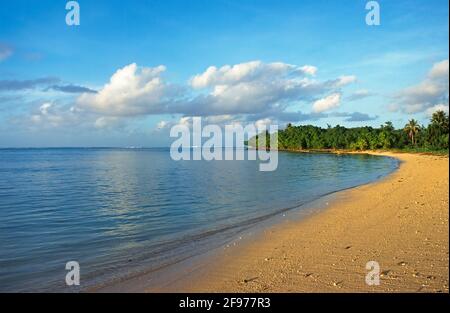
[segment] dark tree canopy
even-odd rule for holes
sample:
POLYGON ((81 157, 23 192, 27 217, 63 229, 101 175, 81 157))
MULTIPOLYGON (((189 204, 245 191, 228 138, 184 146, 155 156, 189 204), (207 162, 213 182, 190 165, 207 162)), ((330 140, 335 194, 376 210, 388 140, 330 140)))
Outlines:
MULTIPOLYGON (((392 122, 387 122, 378 128, 368 127, 370 126, 362 127, 348 128, 338 125, 332 128, 329 124, 326 129, 311 125, 293 126, 290 122, 285 129, 278 132, 278 143, 279 149, 299 150, 318 149, 344 149, 359 150, 419 148, 423 148, 431 150, 443 150, 448 149, 449 133, 449 115, 442 111, 437 111, 433 115, 427 127, 421 126, 414 120, 410 120, 403 129, 394 129, 392 122)), ((255 146, 257 136, 249 140, 249 145, 255 146)))

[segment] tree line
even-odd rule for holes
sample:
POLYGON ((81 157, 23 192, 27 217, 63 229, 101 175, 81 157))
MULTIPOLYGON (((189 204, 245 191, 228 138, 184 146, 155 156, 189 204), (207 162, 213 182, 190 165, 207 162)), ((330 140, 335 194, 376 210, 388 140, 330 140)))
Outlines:
MULTIPOLYGON (((437 111, 432 116, 430 122, 426 127, 419 124, 416 120, 412 119, 401 129, 395 129, 392 122, 387 122, 378 128, 374 128, 369 126, 362 127, 348 128, 338 125, 334 127, 323 128, 311 125, 295 126, 288 124, 286 128, 278 132, 278 149, 295 150, 342 149, 359 150, 392 149, 418 149, 434 151, 435 150, 448 150, 449 146, 449 115, 443 111, 437 111)), ((258 147, 258 135, 249 140, 248 144, 252 146, 258 147)), ((269 138, 267 138, 266 147, 270 147, 269 138)))

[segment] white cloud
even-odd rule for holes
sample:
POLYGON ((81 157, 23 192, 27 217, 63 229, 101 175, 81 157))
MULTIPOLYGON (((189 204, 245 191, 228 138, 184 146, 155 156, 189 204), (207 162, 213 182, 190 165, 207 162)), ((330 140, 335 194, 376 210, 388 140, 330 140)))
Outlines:
MULTIPOLYGON (((241 117, 237 115, 216 115, 214 116, 206 116, 201 119, 203 125, 211 124, 218 125, 222 126, 236 123, 241 122, 241 117)), ((168 121, 162 120, 157 123, 156 128, 157 130, 161 130, 170 128, 176 125, 182 125, 186 126, 190 128, 192 127, 192 116, 184 116, 174 121, 168 121)))
POLYGON ((357 81, 357 77, 353 75, 348 75, 344 76, 341 76, 335 81, 334 86, 338 88, 340 87, 344 87, 344 86, 348 85, 357 81))
POLYGON ((444 60, 434 64, 423 81, 416 85, 405 89, 399 92, 395 97, 397 103, 391 104, 391 107, 394 111, 399 109, 407 113, 412 113, 423 112, 437 105, 444 105, 448 106, 449 92, 449 60, 444 60))
POLYGON ((204 72, 193 77, 190 82, 192 87, 197 89, 215 86, 219 86, 232 85, 244 82, 259 80, 264 78, 277 77, 281 75, 285 75, 296 72, 302 75, 313 75, 317 72, 317 68, 313 66, 307 65, 300 67, 280 62, 270 63, 266 64, 260 61, 252 61, 233 65, 226 65, 219 68, 215 66, 211 66, 204 72))
POLYGON ((172 127, 176 125, 186 126, 189 128, 193 127, 192 126, 192 117, 186 116, 180 118, 176 121, 160 121, 157 125, 157 129, 167 129, 172 127))
POLYGON ((312 76, 316 75, 318 69, 317 68, 317 67, 309 65, 305 65, 305 66, 300 67, 300 70, 307 74, 312 76))
MULTIPOLYGON (((227 65, 220 67, 210 66, 203 72, 193 76, 189 86, 172 85, 164 81, 162 75, 166 70, 165 66, 149 67, 141 67, 133 63, 117 70, 103 87, 99 88, 97 93, 85 92, 78 96, 71 105, 43 106, 39 112, 34 112, 36 125, 44 121, 53 125, 73 125, 78 124, 97 129, 106 129, 123 124, 129 119, 147 115, 167 114, 177 116, 202 116, 205 122, 216 124, 248 122, 252 123, 269 118, 273 121, 280 120, 294 122, 302 120, 315 120, 325 117, 321 112, 338 107, 341 97, 340 88, 357 80, 355 76, 342 76, 335 79, 321 81, 313 77, 317 72, 317 67, 310 65, 299 66, 280 62, 264 63, 258 60, 234 65, 227 65), (303 113, 296 108, 290 111, 293 106, 308 105, 319 98, 314 104, 312 113, 303 113)), ((157 129, 165 129, 175 122, 160 121, 156 126, 157 129)), ((183 117, 178 123, 188 123, 188 118, 183 117)))
POLYGON ((430 71, 428 76, 432 79, 440 78, 444 78, 449 76, 449 61, 448 59, 437 63, 435 63, 430 71))
POLYGON ((166 69, 163 65, 154 68, 146 67, 139 67, 134 63, 121 68, 111 77, 110 82, 96 93, 84 93, 77 99, 75 107, 90 112, 103 116, 116 116, 121 117, 156 114, 181 114, 189 116, 217 116, 261 113, 271 111, 283 112, 287 106, 300 101, 309 102, 328 93, 337 92, 337 89, 356 81, 356 76, 342 76, 336 79, 322 82, 310 78, 317 73, 317 67, 310 65, 299 66, 280 62, 265 63, 258 60, 234 65, 227 65, 220 67, 210 66, 202 73, 193 76, 189 84, 196 92, 187 88, 165 83, 161 76, 166 69))
POLYGON ((74 106, 70 106, 64 103, 52 102, 45 102, 37 105, 33 104, 33 109, 28 113, 24 115, 12 116, 11 121, 14 125, 34 131, 44 129, 57 129, 67 131, 78 131, 82 129, 113 129, 123 125, 123 119, 117 117, 105 116, 100 116, 82 110, 74 106))
POLYGON ((426 112, 427 116, 431 117, 433 113, 435 113, 437 111, 443 111, 447 113, 448 115, 449 111, 449 105, 447 104, 438 104, 431 107, 426 110, 426 112))
POLYGON ((266 64, 260 61, 252 61, 233 65, 226 65, 221 67, 211 66, 202 73, 196 75, 189 81, 192 87, 201 91, 198 96, 191 101, 173 109, 172 113, 182 113, 188 115, 214 115, 233 114, 258 114, 275 111, 283 112, 287 106, 303 102, 309 102, 328 93, 337 92, 338 89, 356 81, 356 76, 342 76, 335 79, 322 82, 312 78, 317 72, 317 67, 310 65, 299 66, 280 62, 266 64))
POLYGON ((260 68, 262 64, 260 61, 253 61, 251 62, 238 64, 233 66, 228 65, 218 68, 214 66, 210 66, 206 71, 201 74, 196 75, 191 79, 191 83, 192 87, 197 88, 203 88, 216 85, 222 85, 235 83, 247 78, 247 79, 256 74, 256 73, 260 68))
MULTIPOLYGON (((270 125, 276 124, 279 122, 268 117, 255 120, 246 120, 243 116, 237 115, 219 115, 217 116, 211 116, 201 117, 201 124, 203 127, 207 125, 215 125, 219 126, 222 130, 226 132, 227 130, 226 126, 238 126, 245 127, 248 125, 253 125, 256 130, 265 128, 268 129, 270 125)), ((181 125, 192 129, 193 125, 193 116, 186 116, 170 121, 162 120, 158 122, 156 126, 155 131, 159 132, 166 131, 170 130, 172 127, 181 125)), ((250 137, 257 134, 255 132, 251 132, 250 137)))
POLYGON ((78 124, 78 116, 67 110, 58 106, 51 102, 46 102, 39 106, 39 108, 32 113, 28 118, 28 127, 35 128, 47 128, 66 127, 72 125, 78 124))
POLYGON ((49 111, 52 107, 52 103, 45 103, 40 106, 39 111, 40 111, 42 115, 48 115, 49 113, 49 111))
POLYGON ((103 87, 97 94, 87 93, 81 94, 76 103, 79 107, 105 115, 120 116, 129 116, 156 113, 164 111, 165 101, 172 91, 162 80, 161 75, 166 69, 163 65, 154 68, 148 67, 139 67, 134 63, 120 69, 111 77, 110 82, 103 87))
POLYGON ((269 129, 269 125, 271 125, 273 123, 271 119, 269 118, 264 118, 266 119, 261 119, 256 121, 255 124, 256 129, 264 129, 265 126, 265 129, 269 129))
POLYGON ((339 93, 334 93, 324 98, 318 100, 313 103, 313 112, 318 113, 330 110, 339 107, 340 102, 341 98, 341 94, 339 93))

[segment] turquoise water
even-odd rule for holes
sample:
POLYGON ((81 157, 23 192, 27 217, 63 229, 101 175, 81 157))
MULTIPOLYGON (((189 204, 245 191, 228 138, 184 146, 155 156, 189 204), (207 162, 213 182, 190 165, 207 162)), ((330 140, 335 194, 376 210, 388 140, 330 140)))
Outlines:
POLYGON ((240 233, 271 217, 319 198, 327 194, 373 181, 390 173, 398 166, 397 161, 391 158, 362 155, 303 154, 280 152, 278 168, 275 172, 260 172, 256 161, 172 161, 168 149, 0 149, 0 291, 67 291, 65 263, 73 260, 79 262, 81 269, 81 289, 140 271, 155 268, 197 255, 225 243, 240 233))

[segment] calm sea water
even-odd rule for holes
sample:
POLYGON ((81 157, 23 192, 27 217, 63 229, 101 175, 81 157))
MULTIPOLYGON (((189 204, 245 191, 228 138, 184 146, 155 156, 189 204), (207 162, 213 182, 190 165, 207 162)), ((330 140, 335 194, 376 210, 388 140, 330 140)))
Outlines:
POLYGON ((344 155, 280 153, 278 169, 274 172, 260 172, 256 161, 172 161, 168 149, 0 149, 0 291, 65 291, 65 263, 72 260, 80 262, 83 287, 144 270, 154 268, 196 255, 226 242, 241 232, 272 216, 296 207, 330 193, 372 181, 388 174, 397 167, 397 161, 390 158, 359 155, 344 155))

